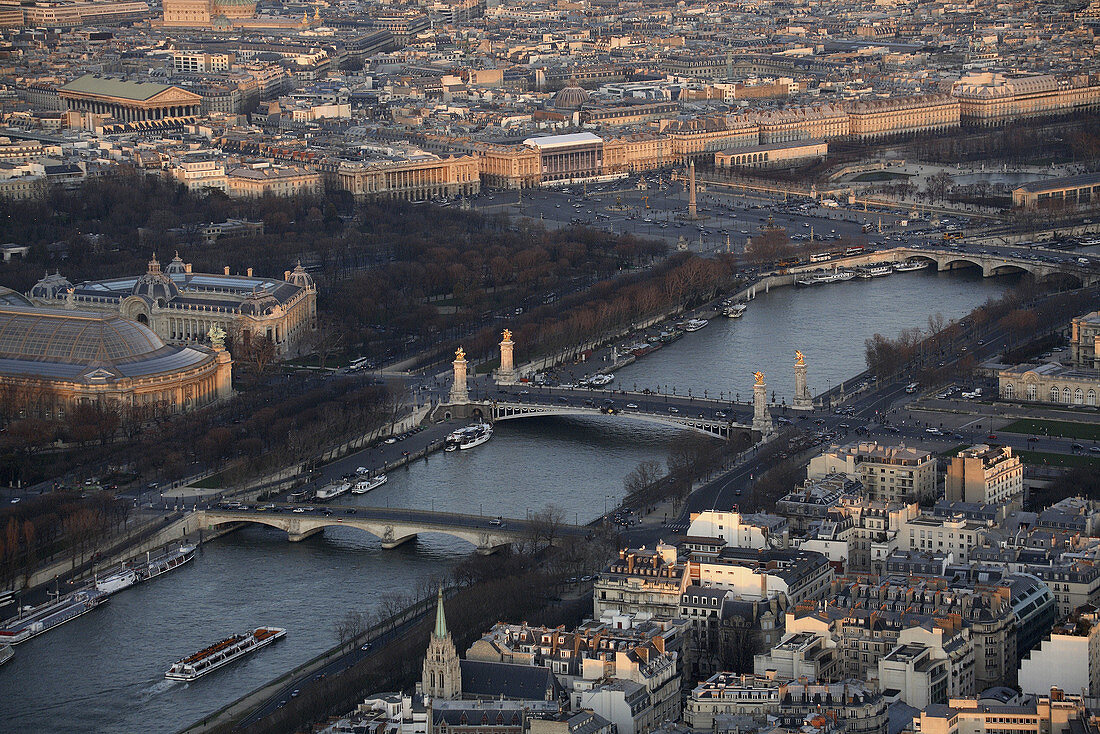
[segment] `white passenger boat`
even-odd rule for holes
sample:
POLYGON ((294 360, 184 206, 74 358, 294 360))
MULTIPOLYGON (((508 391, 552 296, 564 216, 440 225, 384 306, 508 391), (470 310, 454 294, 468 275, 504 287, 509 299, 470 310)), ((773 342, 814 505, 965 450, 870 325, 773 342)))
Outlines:
POLYGON ((196 547, 185 543, 177 549, 171 550, 155 557, 148 555, 144 565, 139 565, 135 567, 139 580, 146 581, 173 570, 189 562, 195 557, 196 547))
POLYGON ((908 272, 926 269, 931 265, 931 261, 925 260, 908 260, 902 263, 898 263, 893 266, 894 272, 908 272))
POLYGON ((165 677, 170 680, 191 681, 224 666, 285 636, 286 629, 271 627, 260 627, 249 633, 234 635, 177 662, 165 673, 165 677))
POLYGON ((106 594, 114 594, 137 583, 140 579, 136 571, 131 568, 123 568, 123 569, 103 577, 96 579, 95 584, 96 589, 106 594))
POLYGON ((709 321, 705 319, 690 319, 684 323, 684 330, 691 332, 697 331, 708 325, 709 321))
POLYGON ((726 307, 723 312, 724 317, 736 319, 741 318, 747 309, 747 305, 743 303, 739 303, 726 307))
POLYGON ((337 481, 324 486, 317 490, 315 497, 317 501, 322 502, 329 501, 349 492, 352 488, 351 483, 344 481, 337 481))
POLYGON ((356 481, 351 490, 351 494, 364 494, 384 484, 388 481, 387 475, 383 473, 373 477, 365 477, 356 481))
POLYGON ((492 437, 493 429, 491 423, 481 422, 457 430, 449 434, 445 442, 445 451, 450 451, 470 449, 483 444, 492 437))
POLYGON ((56 601, 42 605, 5 622, 0 627, 0 644, 8 643, 14 645, 19 644, 72 620, 92 610, 108 599, 108 594, 90 587, 69 594, 56 601))
POLYGON ((884 277, 893 273, 893 267, 889 264, 879 265, 871 266, 862 270, 859 275, 860 278, 866 279, 870 279, 878 277, 884 277))
POLYGON ((14 655, 14 651, 11 645, 4 644, 0 644, 0 665, 2 665, 10 660, 14 655))

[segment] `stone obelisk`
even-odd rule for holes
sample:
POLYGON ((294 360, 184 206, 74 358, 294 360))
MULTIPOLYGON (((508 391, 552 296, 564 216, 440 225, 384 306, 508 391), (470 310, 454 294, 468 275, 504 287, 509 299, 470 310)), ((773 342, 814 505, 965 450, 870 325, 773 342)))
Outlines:
POLYGON ((698 218, 698 213, 696 193, 696 184, 695 165, 693 160, 690 160, 688 168, 689 180, 689 210, 688 214, 689 218, 694 220, 698 218))
POLYGON ((754 411, 752 429, 758 432, 763 436, 769 436, 773 431, 772 419, 767 407, 767 392, 764 380, 764 373, 759 371, 754 374, 755 382, 753 388, 753 403, 754 411))
POLYGON ((450 395, 450 403, 456 405, 469 403, 469 396, 467 384, 467 368, 468 364, 463 350, 460 346, 456 351, 456 357, 453 363, 453 370, 454 380, 450 395))
POLYGON ((796 361, 794 366, 795 376, 795 393, 792 408, 799 410, 813 410, 813 405, 812 398, 809 392, 807 381, 807 370, 804 359, 804 355, 799 351, 796 350, 796 361))
POLYGON ((501 385, 511 385, 516 383, 516 373, 514 365, 514 342, 512 339, 512 332, 506 328, 502 334, 502 340, 500 343, 500 365, 495 374, 496 382, 501 385))

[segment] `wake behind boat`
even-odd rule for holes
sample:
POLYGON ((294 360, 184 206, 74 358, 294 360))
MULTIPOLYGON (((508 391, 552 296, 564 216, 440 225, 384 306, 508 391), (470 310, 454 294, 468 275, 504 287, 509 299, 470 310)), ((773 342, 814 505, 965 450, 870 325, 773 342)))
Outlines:
POLYGON ((470 449, 485 443, 492 437, 493 429, 491 424, 484 422, 481 422, 459 429, 449 434, 445 441, 444 451, 450 451, 470 449))
POLYGON ((247 634, 239 634, 229 637, 175 663, 165 674, 165 678, 172 680, 191 681, 224 666, 285 636, 286 630, 282 628, 268 627, 260 627, 247 634))

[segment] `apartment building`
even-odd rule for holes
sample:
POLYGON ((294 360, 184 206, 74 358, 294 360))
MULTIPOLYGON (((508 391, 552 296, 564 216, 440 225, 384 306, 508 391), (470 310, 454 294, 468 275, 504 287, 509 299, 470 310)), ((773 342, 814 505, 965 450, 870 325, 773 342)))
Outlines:
POLYGON ((825 452, 811 459, 807 473, 807 479, 815 479, 838 473, 860 480, 868 499, 886 502, 908 502, 936 497, 936 460, 931 452, 904 446, 885 446, 872 442, 861 442, 842 446, 833 446, 825 452))
POLYGON ((685 581, 686 564, 678 559, 675 547, 660 543, 655 550, 639 549, 621 550, 618 558, 596 577, 593 589, 594 617, 601 618, 608 614, 630 614, 672 618, 678 616, 681 594, 685 581))
POLYGON ((1023 494, 1023 467, 1019 457, 1014 455, 1011 447, 980 444, 961 451, 949 461, 946 476, 946 500, 995 505, 1021 502, 1023 494))

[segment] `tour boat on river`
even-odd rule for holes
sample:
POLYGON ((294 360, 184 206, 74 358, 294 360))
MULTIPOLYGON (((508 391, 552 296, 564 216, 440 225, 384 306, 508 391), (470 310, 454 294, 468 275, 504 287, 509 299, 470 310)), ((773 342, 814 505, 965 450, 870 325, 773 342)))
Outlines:
POLYGON ((705 319, 690 319, 684 323, 683 327, 685 331, 692 332, 697 331, 708 325, 709 321, 705 319))
POLYGON ((380 486, 388 481, 387 475, 383 473, 373 477, 360 479, 352 486, 351 490, 352 494, 364 494, 380 486))
POLYGON ((165 674, 166 678, 172 680, 191 681, 224 666, 285 636, 286 630, 282 628, 268 627, 260 627, 249 633, 233 635, 175 663, 165 674))
POLYGON ((870 279, 878 277, 884 277, 893 273, 893 267, 889 264, 869 266, 861 271, 859 277, 863 279, 870 279))
POLYGON ((32 609, 27 613, 20 612, 19 616, 3 622, 0 628, 0 644, 17 645, 76 618, 94 609, 107 600, 109 595, 94 588, 88 588, 68 594, 57 600, 32 609))
POLYGON ((486 422, 481 422, 459 429, 449 434, 445 441, 444 451, 450 451, 470 449, 483 444, 491 438, 493 433, 492 425, 486 422))
POLYGON ((144 565, 139 565, 135 568, 140 581, 146 581, 173 570, 194 559, 196 552, 196 546, 186 544, 155 557, 152 557, 148 554, 144 565))
POLYGON ((908 260, 902 263, 897 263, 893 266, 894 272, 908 272, 926 269, 931 265, 931 261, 925 260, 908 260))
POLYGON ((109 595, 130 587, 140 580, 136 571, 131 568, 125 567, 116 572, 95 580, 95 589, 109 595))
POLYGON ((324 486, 316 491, 315 499, 320 502, 328 501, 351 491, 352 486, 349 482, 341 481, 337 481, 324 486))
POLYGON ((736 319, 741 318, 747 309, 747 305, 743 303, 737 303, 724 308, 723 315, 729 318, 736 319))

